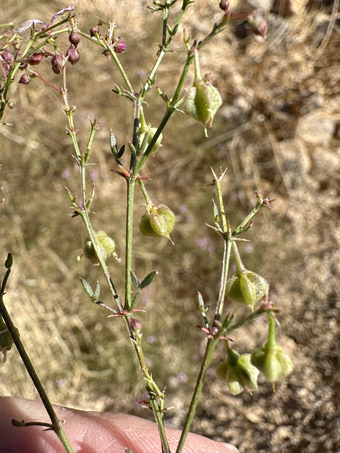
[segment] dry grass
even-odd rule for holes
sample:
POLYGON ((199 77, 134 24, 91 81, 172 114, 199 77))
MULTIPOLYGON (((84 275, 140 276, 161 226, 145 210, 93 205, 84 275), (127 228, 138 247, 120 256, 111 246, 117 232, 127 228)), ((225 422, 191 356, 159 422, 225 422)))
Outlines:
MULTIPOLYGON (((180 114, 174 117, 164 140, 164 146, 147 168, 152 199, 167 204, 178 214, 174 248, 165 241, 144 241, 137 233, 135 267, 140 277, 154 268, 161 272, 155 283, 143 296, 142 304, 148 312, 141 316, 147 353, 153 373, 161 386, 166 385, 170 404, 178 409, 169 413, 169 424, 180 424, 191 386, 190 380, 197 372, 203 339, 195 327, 200 321, 196 308, 197 289, 212 303, 218 290, 221 243, 204 225, 211 220, 211 190, 203 187, 210 180, 209 167, 229 166, 224 191, 230 217, 235 225, 253 204, 255 188, 276 199, 272 212, 261 212, 248 236, 255 246, 245 249, 245 264, 266 276, 271 283, 273 297, 281 311, 282 332, 279 337, 294 358, 296 372, 273 393, 265 382, 253 397, 231 398, 211 371, 195 429, 214 438, 234 442, 243 452, 296 452, 335 451, 340 448, 336 420, 336 394, 339 328, 335 321, 339 318, 339 135, 339 30, 336 23, 330 35, 323 23, 331 18, 331 8, 321 11, 312 8, 285 20, 271 14, 268 41, 259 42, 250 37, 239 40, 232 31, 218 38, 202 55, 202 72, 212 72, 225 101, 207 141, 195 121, 180 114)), ((98 270, 83 260, 77 261, 85 234, 79 219, 70 219, 65 185, 78 192, 78 181, 69 138, 65 134, 65 118, 56 95, 34 80, 30 86, 14 85, 12 91, 16 103, 5 119, 15 126, 1 129, 1 182, 6 200, 2 205, 0 248, 4 257, 11 250, 16 260, 5 300, 28 351, 54 403, 95 410, 122 410, 148 416, 135 405, 143 391, 123 325, 119 320, 108 320, 105 311, 91 304, 78 281, 78 275, 93 281, 100 277, 98 270)), ((103 125, 95 145, 93 176, 97 182, 94 225, 115 237, 120 255, 123 251, 125 186, 109 170, 114 166, 108 148, 108 129, 113 128, 120 144, 130 140, 132 108, 111 92, 118 75, 111 63, 82 41, 80 62, 69 74, 71 100, 77 104, 77 124, 84 144, 88 131, 88 115, 100 118, 103 125)), ((132 0, 128 2, 76 2, 80 24, 85 30, 95 23, 95 16, 114 19, 128 46, 122 59, 136 86, 143 81, 157 50, 158 31, 156 16, 145 12, 146 2, 132 0)), ((15 352, 1 369, 0 393, 35 398, 35 393, 15 352)), ((14 16, 18 24, 29 18, 46 19, 65 5, 60 2, 12 2, 4 0, 4 21, 14 16)), ((209 4, 197 21, 193 6, 185 25, 194 38, 209 30, 216 6, 209 4)), ((240 349, 246 350, 264 340, 260 322, 233 337, 240 349)), ((172 63, 183 56, 169 54, 156 83, 171 93, 172 82, 180 67, 172 63)), ((147 118, 154 124, 161 118, 163 106, 158 99, 147 108, 147 118)), ((122 265, 112 261, 113 275, 117 275, 117 285, 120 289, 122 265)), ((137 216, 143 212, 143 200, 138 198, 137 216)), ((199 14, 208 2, 197 1, 199 14)), ((46 70, 49 78, 59 81, 46 70)), ((180 51, 179 39, 174 46, 180 51)))

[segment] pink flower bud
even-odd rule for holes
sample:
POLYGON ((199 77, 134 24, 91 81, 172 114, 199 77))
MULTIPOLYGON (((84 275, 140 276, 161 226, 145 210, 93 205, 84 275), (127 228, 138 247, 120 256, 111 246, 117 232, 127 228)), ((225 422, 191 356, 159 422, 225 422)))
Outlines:
POLYGON ((27 60, 28 64, 33 65, 39 65, 43 58, 43 54, 41 53, 35 53, 31 55, 30 55, 27 60))
POLYGON ((91 28, 90 31, 90 35, 91 37, 95 37, 97 33, 98 34, 99 32, 98 27, 95 26, 91 28))
POLYGON ((60 55, 57 54, 53 56, 51 60, 52 71, 57 74, 60 74, 64 67, 65 62, 64 58, 60 55))
POLYGON ((80 58, 80 55, 76 47, 72 44, 71 44, 67 51, 66 55, 71 63, 72 64, 74 64, 78 62, 80 58))
POLYGON ((13 55, 11 53, 8 49, 6 49, 2 52, 1 56, 3 60, 7 63, 11 63, 13 59, 13 55))
POLYGON ((114 48, 115 52, 119 54, 124 52, 126 49, 126 43, 122 40, 119 37, 118 40, 114 46, 114 48))
POLYGON ((21 79, 20 77, 19 83, 27 85, 30 83, 30 77, 26 74, 22 74, 21 79))
POLYGON ((76 47, 77 47, 79 43, 81 38, 79 34, 77 32, 73 31, 72 31, 69 36, 69 42, 75 46, 76 47))

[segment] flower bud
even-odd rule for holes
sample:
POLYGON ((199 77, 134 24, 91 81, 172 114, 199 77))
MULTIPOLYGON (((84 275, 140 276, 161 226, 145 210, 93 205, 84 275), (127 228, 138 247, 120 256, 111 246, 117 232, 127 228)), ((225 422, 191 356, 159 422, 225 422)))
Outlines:
POLYGON ((221 1, 220 1, 219 5, 220 9, 226 12, 228 12, 229 8, 229 1, 227 0, 223 0, 221 1))
POLYGON ((227 289, 226 287, 227 296, 230 300, 250 306, 251 308, 267 294, 268 294, 269 286, 266 280, 260 275, 248 270, 246 270, 238 275, 235 275, 230 278, 227 283, 227 289))
POLYGON ((26 74, 22 74, 22 76, 20 78, 18 83, 24 84, 27 85, 30 83, 30 77, 26 74))
POLYGON ((132 331, 133 331, 138 334, 141 330, 142 328, 142 324, 140 320, 134 317, 131 317, 129 320, 129 325, 132 331))
POLYGON ((69 36, 69 42, 76 47, 77 47, 79 43, 81 38, 79 34, 77 32, 73 31, 72 31, 69 36))
POLYGON ((211 127, 215 114, 222 104, 222 99, 218 90, 205 79, 197 78, 199 79, 195 79, 193 87, 187 91, 184 97, 183 107, 185 112, 196 120, 202 123, 205 128, 211 127))
POLYGON ((119 37, 118 40, 114 45, 114 51, 119 54, 124 52, 126 49, 126 43, 122 40, 119 37))
POLYGON ((62 55, 59 55, 57 54, 53 56, 51 60, 52 71, 57 74, 60 74, 64 68, 65 60, 62 55))
MULTIPOLYGON (((105 261, 114 253, 115 249, 115 241, 104 232, 101 230, 94 234, 97 242, 96 244, 102 259, 105 261)), ((90 238, 88 237, 85 242, 84 251, 85 256, 94 264, 98 264, 99 260, 92 242, 90 238)))
POLYGON ((13 59, 13 56, 11 52, 7 49, 6 49, 2 52, 1 56, 4 62, 5 61, 7 63, 11 63, 13 59))
POLYGON ((95 37, 97 33, 98 35, 99 31, 98 27, 95 26, 91 28, 90 31, 90 35, 91 37, 95 37))
POLYGON ((43 58, 43 54, 41 53, 33 53, 33 54, 29 56, 27 60, 28 64, 33 65, 39 65, 43 58))
POLYGON ((240 394, 245 389, 249 390, 249 391, 257 389, 257 381, 259 370, 251 364, 251 354, 246 354, 240 355, 236 352, 230 349, 228 351, 228 357, 227 361, 220 363, 215 371, 218 378, 227 382, 230 392, 234 395, 240 394))
POLYGON ((71 64, 74 64, 78 62, 80 58, 80 55, 76 47, 72 44, 71 44, 66 53, 66 55, 71 64))

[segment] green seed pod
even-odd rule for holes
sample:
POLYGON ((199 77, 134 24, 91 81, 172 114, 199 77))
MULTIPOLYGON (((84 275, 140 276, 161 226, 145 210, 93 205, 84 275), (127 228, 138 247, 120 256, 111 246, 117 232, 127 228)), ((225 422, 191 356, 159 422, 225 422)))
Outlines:
MULTIPOLYGON (((95 233, 98 248, 101 256, 105 261, 114 253, 115 249, 115 241, 111 238, 102 230, 95 233)), ((98 264, 99 262, 97 255, 92 243, 91 239, 88 237, 85 242, 84 251, 85 256, 94 264, 98 264)))
POLYGON ((186 92, 183 105, 185 113, 186 113, 198 121, 202 123, 205 128, 211 127, 215 114, 222 104, 222 99, 218 90, 205 79, 196 79, 193 86, 186 92))
MULTIPOLYGON (((151 151, 151 154, 153 154, 163 145, 161 145, 163 137, 162 133, 161 133, 158 138, 156 142, 151 151)), ((152 142, 151 141, 157 130, 158 129, 154 127, 150 127, 148 132, 149 132, 147 139, 147 143, 148 145, 152 142)))
POLYGON ((268 294, 269 286, 266 280, 260 275, 248 270, 247 270, 239 275, 235 275, 228 280, 227 285, 227 296, 230 300, 250 306, 251 308, 267 294, 268 294))
POLYGON ((166 221, 164 217, 155 210, 152 210, 150 214, 150 224, 152 229, 160 236, 168 236, 168 230, 166 221))
MULTIPOLYGON (((144 153, 151 142, 157 130, 157 128, 153 127, 152 128, 150 124, 146 126, 145 122, 141 129, 141 132, 139 138, 139 146, 142 154, 143 153, 144 153)), ((159 136, 150 153, 153 154, 162 146, 161 144, 163 137, 162 132, 159 136)))
POLYGON ((164 205, 159 205, 159 206, 150 208, 150 214, 148 213, 144 214, 140 220, 139 224, 139 228, 142 234, 146 236, 155 237, 165 237, 169 238, 170 233, 173 231, 175 224, 176 219, 174 214, 171 209, 164 205))
POLYGON ((175 215, 171 209, 165 205, 159 205, 157 208, 157 213, 163 217, 166 223, 167 227, 167 234, 169 234, 173 231, 175 224, 176 220, 176 216, 175 215))
POLYGON ((290 358, 276 342, 275 333, 275 319, 273 315, 269 315, 269 325, 268 338, 266 344, 261 348, 257 349, 252 353, 251 360, 252 364, 258 368, 262 372, 263 372, 269 382, 275 382, 288 375, 293 371, 293 364, 290 358))
POLYGON ((236 352, 230 349, 228 352, 228 360, 219 364, 216 370, 216 374, 218 378, 227 382, 230 392, 234 395, 238 395, 245 389, 249 390, 249 391, 257 389, 257 381, 259 370, 251 364, 251 358, 250 354, 246 354, 240 355, 236 352))
POLYGON ((159 236, 152 228, 150 221, 150 214, 147 213, 143 215, 140 220, 139 225, 140 232, 145 236, 152 237, 159 237, 159 236))
POLYGON ((281 346, 275 344, 274 346, 270 347, 266 344, 263 348, 257 349, 252 353, 251 358, 251 363, 263 373, 269 382, 275 382, 283 378, 292 373, 293 369, 293 364, 288 354, 285 353, 281 346))

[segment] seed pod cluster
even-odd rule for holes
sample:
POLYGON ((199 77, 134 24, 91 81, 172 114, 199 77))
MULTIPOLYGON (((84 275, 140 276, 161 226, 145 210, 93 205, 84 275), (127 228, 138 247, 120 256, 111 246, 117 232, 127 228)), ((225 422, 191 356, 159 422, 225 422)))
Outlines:
MULTIPOLYGON (((104 232, 101 230, 94 234, 96 239, 97 245, 96 243, 98 249, 101 256, 105 261, 114 253, 115 249, 115 241, 104 232)), ((94 264, 98 264, 99 262, 98 257, 92 242, 90 238, 88 237, 85 242, 84 249, 84 253, 86 257, 94 264)))
POLYGON ((140 220, 139 224, 139 228, 141 233, 146 236, 153 237, 166 237, 170 239, 170 234, 174 228, 176 219, 175 215, 170 208, 162 204, 156 207, 155 206, 151 207, 148 213, 144 214, 140 220))

